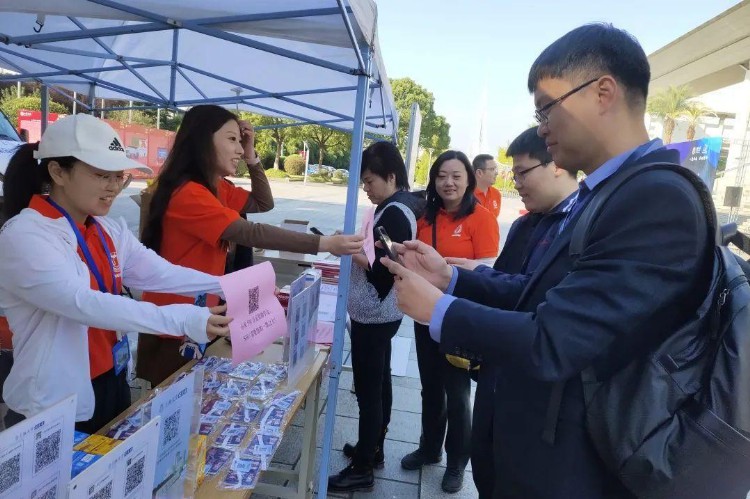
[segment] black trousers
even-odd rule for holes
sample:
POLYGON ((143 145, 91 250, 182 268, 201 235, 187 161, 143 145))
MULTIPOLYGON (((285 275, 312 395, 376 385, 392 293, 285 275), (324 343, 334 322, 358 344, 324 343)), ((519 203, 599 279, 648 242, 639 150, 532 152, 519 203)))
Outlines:
POLYGON ((447 466, 464 470, 469 460, 471 445, 471 425, 470 378, 468 370, 458 368, 449 363, 444 354, 439 351, 439 344, 430 338, 428 326, 415 323, 415 337, 418 365, 422 387, 422 435, 420 441, 420 448, 431 457, 441 454, 444 442, 447 456, 447 466))
MULTIPOLYGON (((114 368, 92 380, 95 397, 95 403, 94 414, 90 420, 76 423, 75 429, 85 433, 92 434, 98 431, 129 407, 131 403, 130 389, 127 383, 127 372, 125 368, 119 375, 115 375, 114 368)), ((24 420, 24 416, 13 411, 9 410, 4 419, 6 429, 24 420)))
POLYGON ((372 466, 376 449, 383 444, 387 428, 390 421, 392 401, 392 391, 390 361, 391 357, 391 340, 397 333, 401 320, 382 324, 364 324, 352 321, 351 326, 351 350, 354 384, 359 410, 359 429, 355 464, 361 466, 372 466))
POLYGON ((494 396, 495 380, 494 366, 483 365, 480 369, 474 403, 471 442, 471 458, 473 479, 479 494, 479 499, 491 499, 493 495, 495 470, 494 470, 493 447, 494 396))

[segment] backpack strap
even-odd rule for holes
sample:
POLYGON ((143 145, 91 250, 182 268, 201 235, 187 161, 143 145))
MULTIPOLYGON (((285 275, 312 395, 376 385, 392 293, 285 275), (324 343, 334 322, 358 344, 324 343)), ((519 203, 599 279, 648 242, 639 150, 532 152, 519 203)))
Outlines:
MULTIPOLYGON (((709 226, 709 230, 713 232, 716 245, 721 245, 725 239, 721 228, 718 224, 716 213, 711 194, 701 179, 694 173, 685 167, 670 163, 660 163, 656 162, 631 166, 615 174, 593 192, 590 200, 583 210, 573 230, 569 247, 569 255, 574 259, 579 258, 586 245, 590 230, 604 205, 615 191, 632 178, 648 170, 667 170, 674 171, 688 180, 696 189, 701 199, 709 226)), ((558 419, 565 387, 566 381, 555 382, 552 390, 545 418, 545 425, 542 435, 543 441, 550 445, 554 444, 558 419)), ((584 401, 587 406, 593 397, 599 384, 599 380, 593 367, 588 367, 581 372, 580 377, 583 387, 584 401)), ((746 237, 748 244, 750 250, 750 238, 746 237)))

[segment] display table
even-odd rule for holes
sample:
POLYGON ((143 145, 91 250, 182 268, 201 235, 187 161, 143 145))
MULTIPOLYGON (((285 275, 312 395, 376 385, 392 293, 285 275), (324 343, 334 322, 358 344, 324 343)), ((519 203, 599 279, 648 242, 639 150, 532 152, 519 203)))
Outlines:
MULTIPOLYGON (((291 407, 289 421, 291 421, 301 408, 305 409, 302 450, 299 463, 295 470, 279 469, 271 466, 260 474, 260 478, 271 476, 291 481, 288 486, 273 485, 259 482, 254 490, 223 490, 218 487, 221 476, 207 477, 195 494, 196 499, 230 498, 235 499, 250 497, 254 493, 275 497, 300 499, 312 497, 315 453, 319 405, 319 392, 323 370, 328 358, 327 350, 318 350, 315 354, 308 370, 294 386, 280 385, 284 391, 299 390, 302 394, 291 407)), ((252 360, 267 363, 282 361, 283 347, 274 343, 252 360)), ((227 358, 231 358, 231 346, 226 340, 219 340, 208 348, 206 355, 227 358)), ((108 430, 137 409, 145 401, 136 401, 128 410, 97 433, 106 434, 108 430)), ((190 370, 196 362, 192 361, 163 382, 159 387, 169 386, 182 372, 190 370)), ((243 446, 250 440, 251 435, 247 435, 243 446)), ((207 448, 212 445, 213 436, 208 442, 207 448)))

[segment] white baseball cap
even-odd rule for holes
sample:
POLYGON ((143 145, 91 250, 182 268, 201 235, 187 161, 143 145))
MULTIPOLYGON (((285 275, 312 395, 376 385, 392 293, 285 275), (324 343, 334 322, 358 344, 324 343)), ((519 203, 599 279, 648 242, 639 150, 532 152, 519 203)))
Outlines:
POLYGON ((127 157, 119 136, 112 127, 102 120, 87 114, 77 114, 65 117, 49 124, 40 141, 38 150, 34 152, 34 159, 54 158, 71 156, 90 165, 95 168, 106 171, 120 171, 134 169, 151 174, 151 169, 127 157))

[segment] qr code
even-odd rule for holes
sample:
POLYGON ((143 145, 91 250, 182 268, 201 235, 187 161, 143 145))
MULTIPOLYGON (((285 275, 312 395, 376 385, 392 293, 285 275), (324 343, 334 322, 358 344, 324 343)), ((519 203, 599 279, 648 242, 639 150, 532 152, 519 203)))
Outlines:
POLYGON ((114 482, 110 481, 102 488, 95 492, 95 485, 92 485, 89 489, 89 499, 113 499, 113 483, 114 482))
POLYGON ((54 484, 50 488, 43 492, 42 495, 36 497, 35 499, 56 499, 57 497, 57 486, 58 485, 54 484))
POLYGON ((259 287, 257 286, 252 288, 248 290, 249 296, 248 309, 249 313, 255 313, 259 308, 259 287))
MULTIPOLYGON (((39 440, 37 440, 35 448, 34 467, 34 472, 37 473, 49 465, 56 461, 59 457, 61 438, 61 430, 58 430, 53 433, 39 440)), ((36 438, 40 438, 38 434, 36 438)))
POLYGON ((128 466, 126 474, 125 495, 127 496, 143 482, 145 461, 145 456, 143 456, 133 464, 128 466))
POLYGON ((0 494, 5 492, 20 482, 20 471, 21 473, 20 464, 21 457, 20 453, 13 456, 0 464, 0 494))
POLYGON ((168 444, 177 437, 178 433, 179 420, 180 416, 180 411, 178 410, 164 420, 163 427, 163 436, 162 445, 166 445, 168 444))

